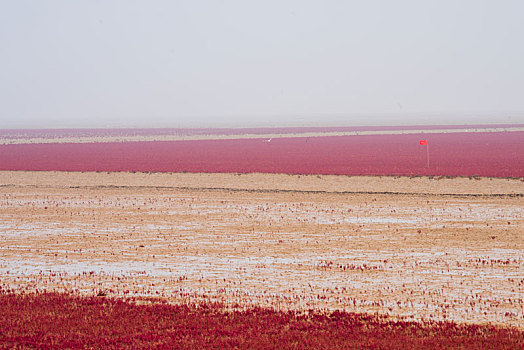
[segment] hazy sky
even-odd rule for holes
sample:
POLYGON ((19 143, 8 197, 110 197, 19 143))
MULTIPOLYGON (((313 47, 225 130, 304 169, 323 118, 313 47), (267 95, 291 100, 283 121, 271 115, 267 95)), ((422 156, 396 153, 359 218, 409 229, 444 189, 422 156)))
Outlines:
POLYGON ((0 0, 0 127, 185 126, 373 124, 505 122, 524 123, 524 1, 438 0, 285 1, 211 0, 168 1, 148 0, 138 1, 0 0))

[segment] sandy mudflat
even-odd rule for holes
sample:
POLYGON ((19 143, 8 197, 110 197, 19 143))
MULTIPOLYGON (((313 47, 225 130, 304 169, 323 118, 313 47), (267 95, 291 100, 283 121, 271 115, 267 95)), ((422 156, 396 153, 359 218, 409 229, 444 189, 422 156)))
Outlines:
POLYGON ((70 187, 141 187, 145 188, 162 187, 178 189, 219 189, 269 191, 335 192, 374 193, 436 194, 475 194, 482 195, 505 194, 524 194, 524 179, 472 177, 440 177, 414 176, 410 177, 390 176, 359 176, 313 175, 264 174, 256 173, 244 174, 180 173, 140 173, 118 172, 92 172, 0 171, 0 185, 7 186, 70 187))
POLYGON ((524 127, 516 126, 510 126, 506 127, 454 128, 432 128, 384 130, 339 131, 327 132, 307 132, 251 134, 192 134, 170 135, 130 135, 108 136, 81 136, 71 137, 67 136, 61 137, 56 136, 42 137, 4 138, 0 137, 0 145, 5 144, 32 144, 55 143, 83 143, 130 142, 159 141, 205 140, 249 139, 257 138, 268 139, 300 137, 346 136, 369 135, 388 135, 411 134, 459 133, 496 132, 513 132, 524 131, 524 127))
POLYGON ((29 172, 0 172, 0 264, 1 282, 4 287, 32 290, 39 289, 72 290, 87 294, 105 290, 108 295, 160 296, 173 301, 212 299, 229 303, 269 305, 296 309, 325 308, 382 313, 416 319, 447 319, 470 322, 491 322, 524 328, 524 183, 521 179, 392 177, 304 176, 252 174, 176 174, 29 172))

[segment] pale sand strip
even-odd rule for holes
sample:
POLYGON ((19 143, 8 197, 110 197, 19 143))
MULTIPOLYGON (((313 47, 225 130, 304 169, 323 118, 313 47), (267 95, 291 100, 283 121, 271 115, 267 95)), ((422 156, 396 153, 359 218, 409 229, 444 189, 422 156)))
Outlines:
POLYGON ((33 144, 56 143, 98 143, 121 142, 167 141, 202 140, 252 139, 263 139, 265 140, 282 138, 299 137, 305 138, 314 137, 337 136, 376 135, 416 134, 456 133, 491 132, 520 132, 524 131, 524 127, 509 127, 507 128, 478 128, 456 129, 428 129, 406 130, 388 130, 366 131, 328 132, 285 133, 277 134, 253 134, 209 135, 162 135, 140 136, 112 136, 90 137, 70 137, 38 138, 8 139, 0 139, 0 145, 15 144, 33 144))
POLYGON ((400 193, 425 194, 493 195, 524 195, 524 179, 488 178, 473 178, 459 177, 455 178, 437 177, 352 176, 330 175, 297 175, 252 173, 248 174, 212 173, 157 173, 95 172, 0 171, 0 186, 72 187, 145 187, 197 189, 218 189, 260 191, 283 191, 348 193, 400 193))

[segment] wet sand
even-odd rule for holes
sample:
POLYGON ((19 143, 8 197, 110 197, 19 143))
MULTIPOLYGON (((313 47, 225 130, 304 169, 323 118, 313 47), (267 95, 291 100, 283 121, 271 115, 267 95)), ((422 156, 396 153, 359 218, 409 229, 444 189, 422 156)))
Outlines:
POLYGON ((506 127, 481 127, 459 128, 442 128, 398 129, 341 131, 321 132, 298 132, 276 133, 233 133, 223 134, 219 133, 201 134, 180 134, 174 135, 170 134, 146 135, 91 136, 80 136, 74 137, 66 136, 60 137, 56 136, 40 137, 22 137, 12 138, 0 136, 0 145, 11 144, 33 144, 56 143, 93 143, 122 142, 166 141, 201 140, 255 139, 266 139, 271 142, 271 139, 301 137, 303 138, 333 136, 383 135, 418 134, 453 133, 504 132, 518 132, 524 131, 524 127, 511 125, 506 127))
POLYGON ((375 312, 413 319, 431 319, 524 326, 524 182, 520 179, 397 177, 302 176, 266 174, 186 174, 11 172, 0 172, 0 271, 2 287, 20 290, 70 290, 92 295, 101 291, 110 296, 158 296, 173 301, 217 300, 233 305, 255 304, 285 309, 327 308, 363 312, 375 312))

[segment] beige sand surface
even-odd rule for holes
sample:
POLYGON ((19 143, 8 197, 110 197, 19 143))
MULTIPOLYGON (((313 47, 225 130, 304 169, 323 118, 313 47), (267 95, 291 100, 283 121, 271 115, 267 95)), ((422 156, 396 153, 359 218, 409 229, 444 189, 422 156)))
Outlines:
POLYGON ((524 182, 518 179, 447 179, 376 177, 202 174, 61 173, 51 172, 0 172, 0 273, 2 286, 19 290, 72 290, 88 294, 104 291, 110 296, 159 296, 175 301, 212 299, 229 303, 269 305, 286 309, 328 308, 381 313, 410 318, 449 319, 470 322, 491 322, 524 328, 524 182))
POLYGON ((182 189, 217 189, 240 190, 274 191, 381 193, 428 194, 475 194, 479 195, 510 194, 524 194, 524 179, 472 177, 459 177, 455 178, 418 176, 405 177, 395 176, 362 176, 262 174, 258 173, 242 174, 180 173, 140 173, 118 172, 77 172, 17 171, 0 171, 0 186, 74 187, 130 187, 145 188, 162 187, 182 189))
POLYGON ((192 140, 210 140, 233 139, 251 139, 256 138, 267 139, 297 137, 345 136, 369 135, 419 134, 450 133, 479 132, 507 132, 524 131, 524 127, 514 127, 494 128, 473 128, 441 129, 416 129, 394 130, 385 130, 334 132, 311 132, 289 133, 253 134, 231 134, 225 135, 221 134, 175 135, 161 135, 115 136, 83 137, 51 137, 13 138, 0 138, 0 145, 5 144, 30 144, 53 143, 60 143, 125 142, 150 141, 169 141, 192 140))

